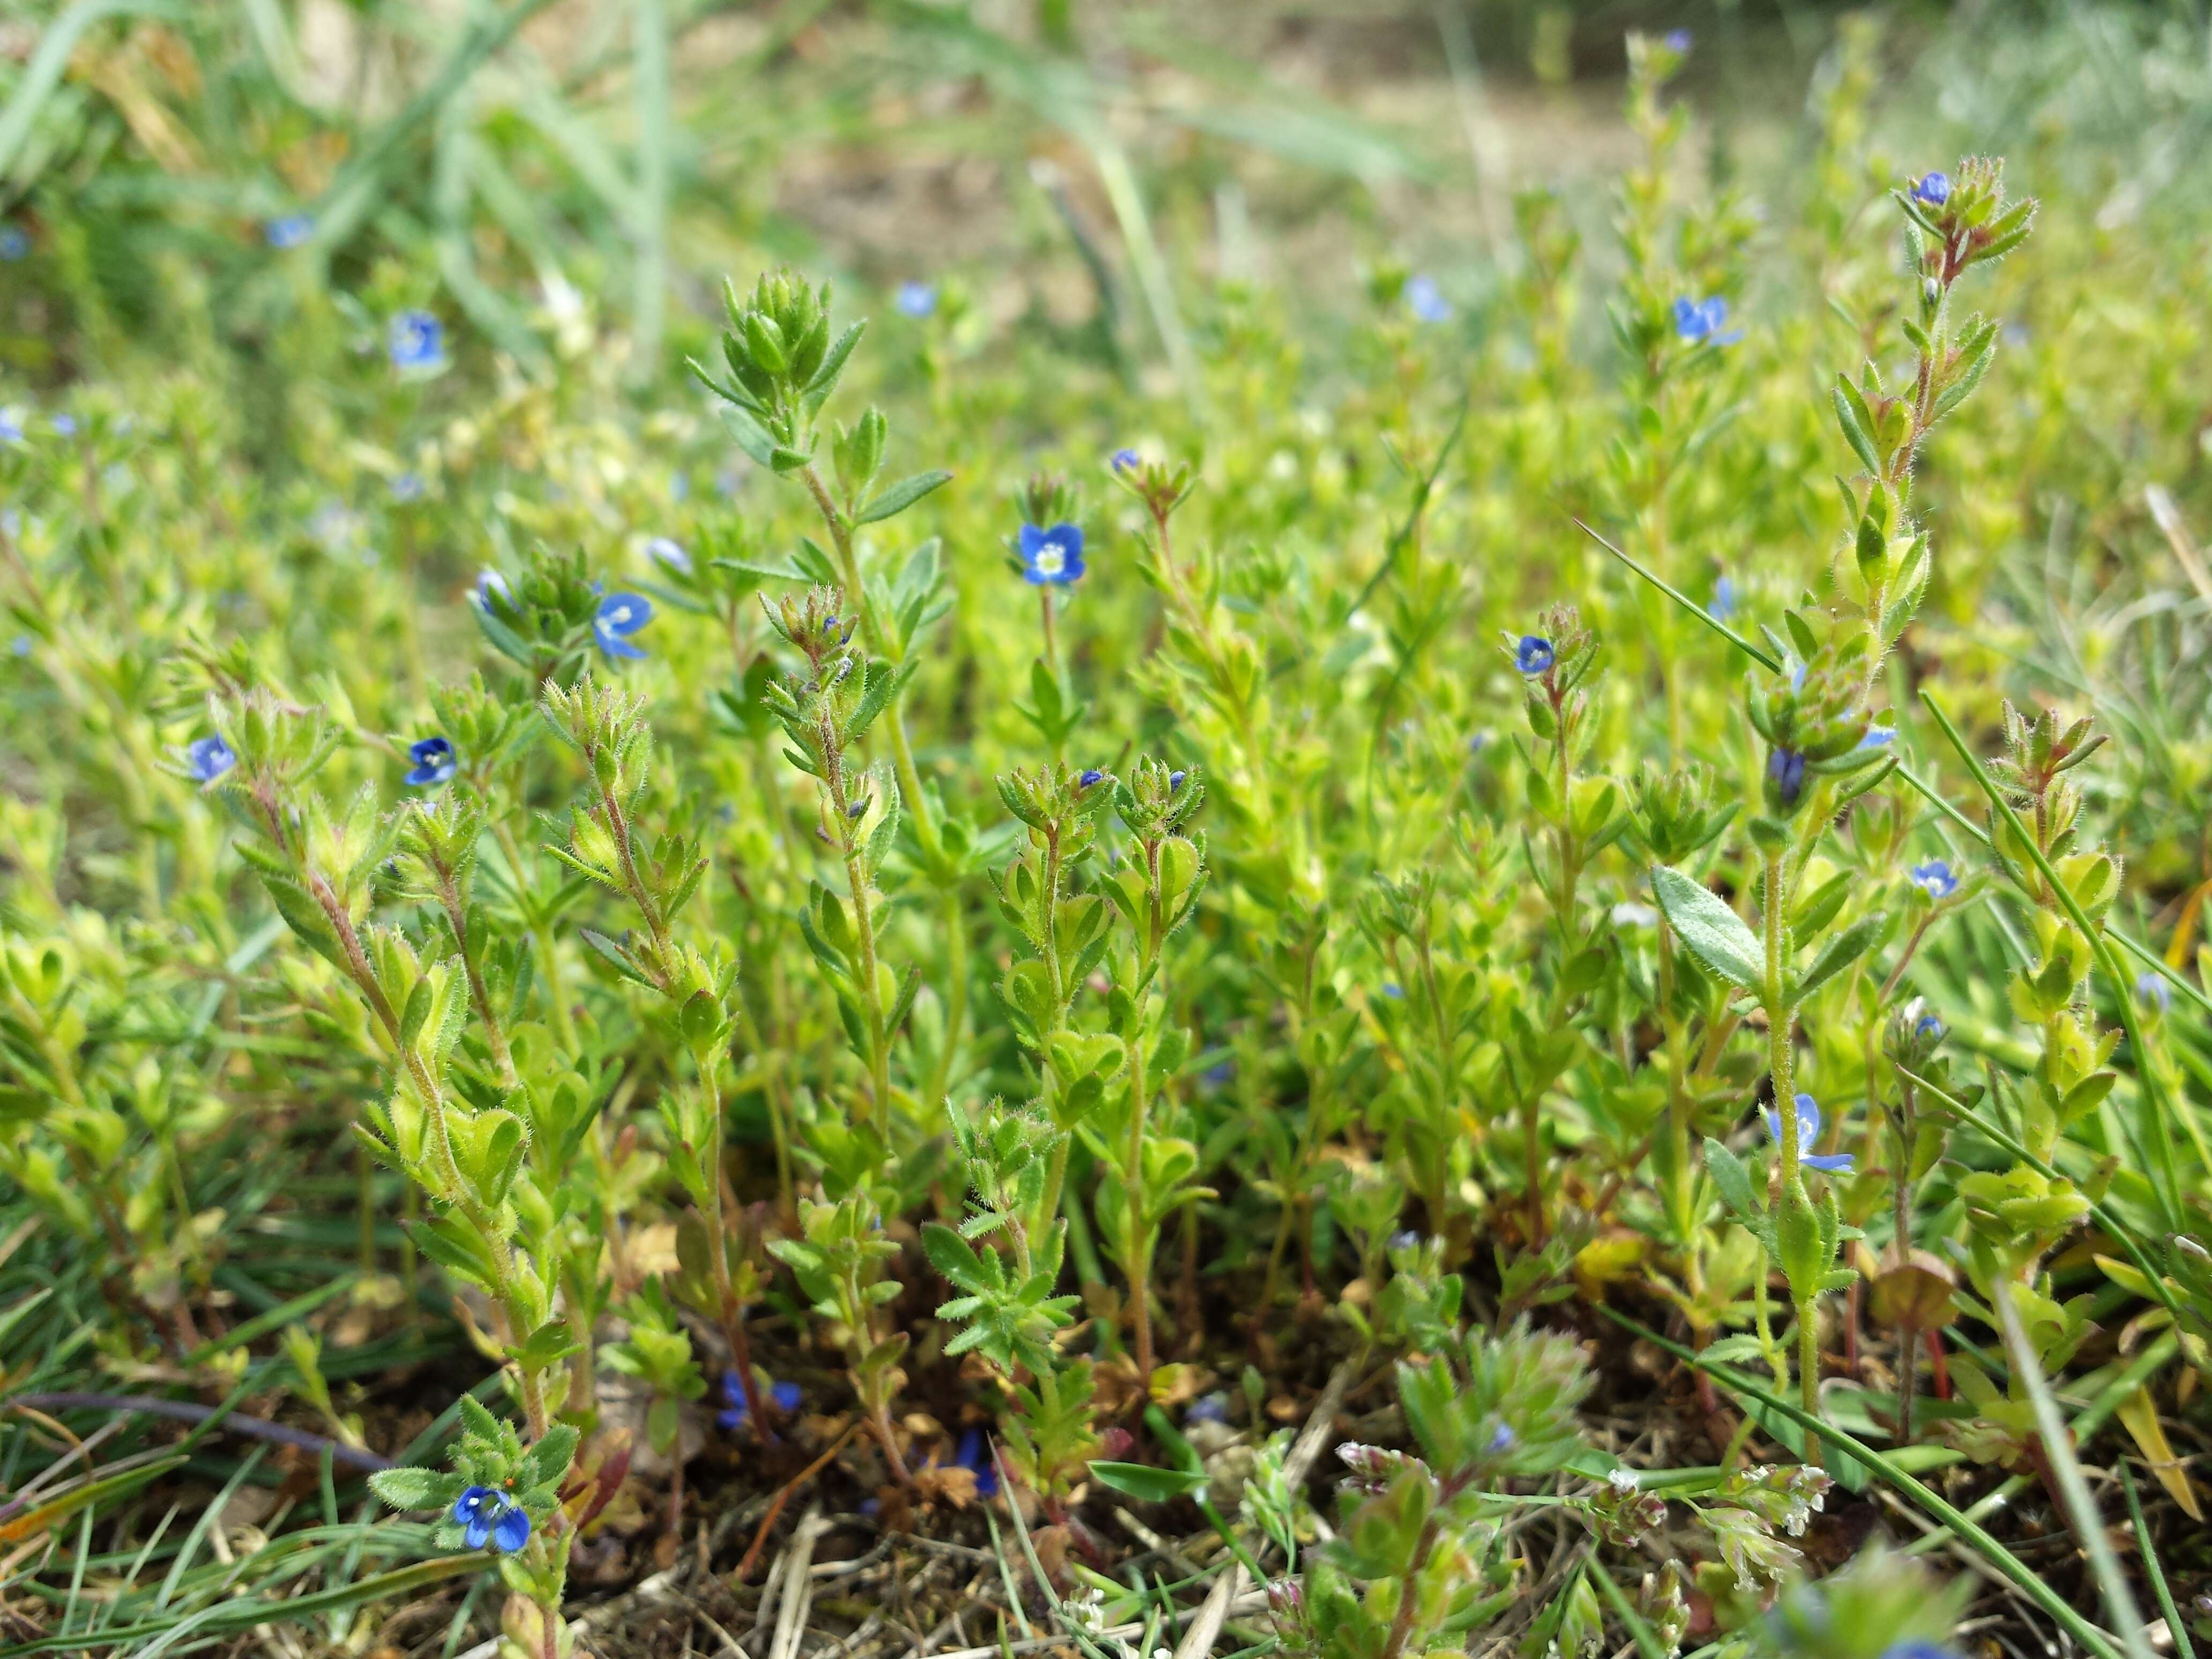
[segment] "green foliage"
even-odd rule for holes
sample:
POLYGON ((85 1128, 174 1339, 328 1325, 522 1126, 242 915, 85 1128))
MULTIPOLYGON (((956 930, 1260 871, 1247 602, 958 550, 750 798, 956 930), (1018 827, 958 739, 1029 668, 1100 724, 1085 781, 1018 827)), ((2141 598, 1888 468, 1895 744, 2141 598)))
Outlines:
MULTIPOLYGON (((995 1435, 1015 1518, 1087 1539, 1103 1497, 1203 1515, 1270 1586, 1283 1645, 1332 1659, 1401 1659, 1509 1637, 1524 1654, 1680 1647, 1696 1606, 1731 1643, 1855 1654, 1948 1632, 1954 1602, 1880 1556, 1807 1588, 1800 1540, 1829 1490, 1952 1462, 2039 1476, 2053 1467, 2045 1375, 2090 1400, 2142 1355, 2117 1413, 2147 1455, 2181 1365, 2212 1373, 2201 911, 2202 621, 2163 575, 2202 521, 2203 303, 2145 232, 2098 228, 2093 202, 2008 200, 1993 161, 1898 184, 1869 138, 1869 45, 1853 32, 1817 106, 1815 190, 1759 219, 1739 190, 1689 188, 1677 45, 1634 40, 1613 272, 1563 201, 1522 197, 1512 257, 1468 327, 1446 326, 1400 261, 1375 262, 1364 317, 1310 343, 1250 285, 1170 283, 1126 191, 1109 191, 1175 371, 1155 390, 963 303, 872 325, 796 270, 734 284, 680 395, 651 300, 629 334, 478 303, 469 349, 415 364, 276 339, 307 436, 276 458, 203 360, 129 355, 33 410, 8 394, 0 587, 21 644, 1 660, 0 1218, 76 1276, 0 1303, 0 1399, 88 1369, 294 1399, 349 1455, 366 1419, 347 1382, 435 1352, 488 1375, 439 1467, 418 1451, 369 1482, 420 1547, 465 1541, 453 1505, 483 1486, 532 1522, 497 1571, 557 1655, 569 1551, 624 1478, 603 1372, 641 1386, 647 1443, 681 1464, 684 1407, 726 1377, 725 1426, 763 1442, 855 1425, 824 1481, 951 1492, 921 1401, 995 1435), (1715 1467, 1638 1471, 1593 1446, 1593 1308, 1678 1312, 1703 1363, 1771 1373, 1715 1467), (1321 1542, 1288 1439, 1261 1426, 1309 1360, 1391 1385, 1321 1542), (2025 548, 2071 549, 2080 508, 2082 571, 2126 590, 2134 620, 2075 617, 2088 574, 2033 612, 2013 588, 2025 548), (1194 1371, 1251 1355, 1248 1422, 1170 1420, 1194 1371), (2036 645, 2081 638, 2075 716, 2053 710, 2036 645), (1883 1364, 1846 1377, 1831 1354, 1845 1310, 1883 1364), (370 1354, 319 1310, 343 1267, 370 1354), (2151 472, 2172 487, 2153 538, 2130 516, 2151 472), (1024 526, 1070 538, 1054 569, 1022 558, 1024 526), (1575 536, 1562 504, 1627 544, 1618 562, 1575 536), (1931 1337, 1956 1398, 1919 1398, 1931 1337)), ((427 261, 403 245, 361 295, 300 301, 311 337, 472 281, 450 177, 427 261)), ((405 240, 398 131, 344 172, 390 210, 326 235, 405 240)), ((20 1522, 27 1537, 137 1492, 85 1474, 20 1522)), ((666 227, 656 197, 623 225, 647 265, 666 227)), ((1115 180, 1110 127, 1063 112, 1115 180)), ((1172 1593, 1106 1583, 1153 1619, 1172 1593)), ((637 68, 668 65, 646 7, 637 68)))

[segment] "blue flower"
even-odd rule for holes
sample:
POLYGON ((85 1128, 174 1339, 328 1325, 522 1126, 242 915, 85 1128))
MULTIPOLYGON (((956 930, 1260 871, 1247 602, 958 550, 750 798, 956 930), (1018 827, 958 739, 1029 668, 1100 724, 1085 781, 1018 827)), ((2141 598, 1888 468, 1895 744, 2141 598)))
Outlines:
POLYGON ((1224 1391, 1215 1391, 1201 1397, 1193 1402, 1186 1411, 1184 1423, 1186 1427, 1202 1423, 1226 1425, 1230 1419, 1230 1397, 1224 1391))
POLYGON ((0 406, 0 442, 21 443, 24 437, 21 412, 15 408, 0 406))
POLYGON ((1708 615, 1717 621, 1727 622, 1735 614, 1739 604, 1737 589, 1732 577, 1724 574, 1717 580, 1707 609, 1708 615))
POLYGON ((389 486, 389 494, 394 501, 407 505, 422 500, 426 493, 426 485, 420 475, 410 470, 400 473, 392 478, 389 486))
POLYGON ((264 236, 269 246, 280 250, 289 250, 303 245, 313 237, 315 227, 313 218, 302 213, 281 216, 270 221, 264 226, 264 236))
POLYGON ((1958 1650, 1948 1645, 1922 1638, 1913 1638, 1895 1642, 1884 1650, 1879 1659, 1961 1659, 1958 1650))
POLYGON ((1686 55, 1692 49, 1693 39, 1692 32, 1686 28, 1675 28, 1663 36, 1663 41, 1668 49, 1679 54, 1686 55))
POLYGON ((1524 635, 1519 640, 1516 647, 1514 659, 1516 670, 1525 677, 1539 676, 1548 671, 1556 661, 1556 650, 1552 641, 1540 636, 1524 635))
POLYGON ((458 768, 458 761, 452 744, 444 736, 433 736, 410 743, 409 752, 414 765, 404 778, 406 784, 416 787, 432 787, 444 783, 454 775, 458 768))
POLYGON ((487 567, 481 570, 475 594, 476 601, 480 607, 487 610, 490 609, 490 600, 495 597, 510 606, 514 604, 512 591, 504 576, 495 569, 487 567))
POLYGON ((78 432, 78 422, 74 416, 65 413, 54 415, 51 420, 52 429, 58 435, 65 438, 73 436, 78 432))
POLYGON ((1425 275, 1415 275, 1407 282, 1404 292, 1407 307, 1415 319, 1424 323, 1439 323, 1449 320, 1454 316, 1454 307, 1443 296, 1434 279, 1425 275))
POLYGON ((938 291, 933 284, 916 280, 910 280, 902 283, 897 290, 896 301, 899 310, 913 319, 926 319, 933 314, 938 304, 938 291))
POLYGON ((620 592, 602 598, 592 626, 599 648, 610 658, 639 659, 648 653, 629 642, 629 638, 651 621, 653 608, 648 600, 639 595, 620 592))
POLYGON ((1911 190, 1913 198, 1923 206, 1940 209, 1946 204, 1952 192, 1952 182, 1945 173, 1931 170, 1914 182, 1911 190))
POLYGON ((17 262, 27 257, 30 248, 30 241, 27 235, 20 227, 10 225, 0 228, 0 262, 17 262))
POLYGON ((1024 567, 1024 578, 1033 586, 1068 585, 1079 579, 1085 573, 1083 532, 1073 524, 1060 523, 1047 530, 1026 523, 1020 527, 1018 541, 1019 554, 1024 567))
POLYGON ((1086 769, 1079 774, 1077 781, 1078 788, 1087 789, 1102 781, 1105 775, 1103 771, 1096 769, 1086 769))
POLYGON ((1142 464, 1142 458, 1136 449, 1125 447, 1114 452, 1109 459, 1109 468, 1116 474, 1127 473, 1139 469, 1142 464))
POLYGON ((1957 891, 1960 884, 1958 878, 1946 860, 1936 858, 1914 866, 1910 872, 1911 879, 1933 899, 1940 900, 1949 897, 1957 891))
MULTIPOLYGON (((1854 1157, 1849 1153, 1820 1155, 1804 1151, 1816 1142, 1821 1127, 1821 1115, 1813 1097, 1802 1091, 1794 1097, 1801 1164, 1807 1167, 1829 1173, 1853 1174, 1854 1157)), ((1783 1137, 1779 1115, 1771 1110, 1764 1114, 1771 1133, 1778 1144, 1783 1137)))
POLYGON ((1168 779, 1169 787, 1170 793, 1179 790, 1186 780, 1187 773, 1180 769, 1170 772, 1168 779))
POLYGON ((1509 1425, 1500 1421, 1489 1441, 1488 1449, 1492 1455, 1501 1455, 1511 1449, 1517 1442, 1517 1437, 1509 1425))
POLYGON ((1793 750, 1778 748, 1771 752, 1766 770, 1768 778, 1775 786, 1778 799, 1786 808, 1795 806, 1802 792, 1806 765, 1804 755, 1793 750))
POLYGON ((392 316, 387 329, 387 350, 392 367, 402 371, 425 370, 441 367, 446 358, 442 323, 434 313, 412 308, 392 316))
POLYGON ((2154 971, 2146 970, 2136 978, 2134 988, 2138 1001, 2163 1013, 2170 1011, 2172 997, 2171 988, 2164 978, 2154 971))
POLYGON ((1386 998, 1395 1000, 1403 1000, 1405 994, 1401 986, 1395 981, 1384 981, 1381 987, 1382 994, 1386 998))
POLYGON ((690 574, 694 568, 688 552, 680 543, 669 537, 653 537, 646 544, 645 551, 648 556, 671 571, 681 574, 690 574))
POLYGON ((1401 1250, 1417 1249, 1423 1240, 1419 1232, 1411 1229, 1403 1229, 1392 1234, 1387 1241, 1387 1249, 1393 1250, 1401 1250))
POLYGON ((1876 749, 1886 748, 1894 743, 1897 734, 1896 727, 1889 725, 1870 724, 1862 738, 1858 747, 1862 749, 1876 749))
MULTIPOLYGON (((750 1412, 738 1372, 730 1369, 722 1374, 721 1386, 726 1408, 717 1413, 717 1424, 726 1431, 734 1431, 746 1425, 750 1412)), ((796 1382, 781 1382, 773 1383, 768 1393, 777 1412, 787 1414, 798 1409, 802 1394, 796 1382)))
POLYGON ((1914 1035, 1920 1038, 1940 1041, 1946 1032, 1946 1027, 1936 1015, 1923 1012, 1914 1024, 1914 1035))
POLYGON ((1743 330, 1725 328, 1729 309, 1726 299, 1716 295, 1697 302, 1685 297, 1675 300, 1672 312, 1679 337, 1690 343, 1709 343, 1718 347, 1735 343, 1743 337, 1743 330))
POLYGON ((236 762, 235 753, 221 735, 213 735, 197 739, 187 746, 185 752, 186 768, 192 777, 202 783, 210 783, 231 769, 236 762))
POLYGON ((987 1500, 997 1495, 1000 1489, 999 1475, 980 1429, 970 1427, 963 1432, 955 1455, 955 1465, 970 1471, 975 1476, 975 1489, 977 1498, 987 1500))
POLYGON ((465 1490, 452 1508, 452 1519, 465 1528, 465 1540, 469 1549, 480 1549, 489 1540, 499 1553, 514 1554, 524 1547, 531 1534, 531 1523, 526 1512, 504 1493, 491 1488, 474 1485, 465 1490))

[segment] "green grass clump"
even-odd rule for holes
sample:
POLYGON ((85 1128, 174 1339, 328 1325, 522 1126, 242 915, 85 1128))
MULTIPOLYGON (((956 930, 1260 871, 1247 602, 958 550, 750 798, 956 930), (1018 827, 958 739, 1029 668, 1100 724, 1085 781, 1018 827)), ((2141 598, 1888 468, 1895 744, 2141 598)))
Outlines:
POLYGON ((448 1578, 447 1653, 481 1616, 517 1655, 588 1650, 580 1586, 758 1565, 793 1501, 837 1503, 839 1527, 991 1537, 1003 1628, 1149 1653, 1178 1629, 1336 1659, 1466 1650, 1923 1654, 1973 1617, 2140 1659, 2155 1615, 2182 1653, 2209 1570, 2191 1470, 2212 1361, 2212 1058, 2201 956, 2204 456, 2204 222, 2119 231, 1981 156, 1900 173, 1869 148, 1870 37, 1847 31, 1789 219, 1682 184, 1681 41, 1631 37, 1626 169, 1603 263, 1556 195, 1520 197, 1508 281, 1475 305, 1387 260, 1339 338, 1303 341, 1262 288, 1193 284, 1184 372, 1151 389, 1030 337, 1000 342, 949 283, 865 322, 829 283, 772 271, 645 364, 566 286, 497 326, 433 309, 428 263, 392 253, 354 288, 301 284, 274 336, 283 416, 229 393, 210 332, 5 405, 0 579, 15 646, 0 661, 0 1654, 232 1644, 270 1626, 350 1652, 448 1578), (1103 1540, 1126 1503, 1204 1529, 1133 1566, 1103 1540), (1347 1471, 1325 1520, 1312 1473, 1329 1438, 1347 1471), (1918 1560, 1949 1543, 1982 1570, 1946 1587, 1918 1560))

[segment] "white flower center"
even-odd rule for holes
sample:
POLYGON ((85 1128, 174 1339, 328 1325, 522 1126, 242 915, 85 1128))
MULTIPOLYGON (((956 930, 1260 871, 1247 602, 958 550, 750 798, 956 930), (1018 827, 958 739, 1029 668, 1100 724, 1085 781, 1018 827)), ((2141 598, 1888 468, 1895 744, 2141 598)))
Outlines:
POLYGON ((627 626, 630 621, 632 613, 630 607, 624 605, 613 608, 607 612, 605 620, 609 629, 619 630, 627 626))
POLYGON ((1040 546, 1036 556, 1035 567, 1040 574, 1049 576, 1060 574, 1066 568, 1066 550, 1060 542, 1048 540, 1040 546))

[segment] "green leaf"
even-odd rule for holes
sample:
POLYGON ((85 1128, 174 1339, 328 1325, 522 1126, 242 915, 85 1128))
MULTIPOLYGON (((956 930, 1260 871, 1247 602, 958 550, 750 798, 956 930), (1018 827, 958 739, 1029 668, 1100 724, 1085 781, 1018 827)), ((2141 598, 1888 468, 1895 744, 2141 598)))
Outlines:
POLYGON ((769 434, 751 414, 733 403, 724 404, 720 412, 722 422, 731 438, 747 456, 760 466, 770 466, 776 446, 769 434))
POLYGON ((369 1476, 368 1486, 376 1497, 396 1510, 441 1510, 457 1498, 464 1485, 460 1477, 443 1471, 421 1468, 402 1467, 376 1472, 369 1476))
POLYGON ((1199 1492, 1208 1484, 1204 1471, 1161 1468, 1140 1464, 1103 1461, 1089 1463, 1090 1474, 1110 1489, 1146 1502, 1164 1503, 1199 1492))
POLYGON ((1670 926, 1699 962, 1720 977, 1741 988, 1755 989, 1764 980, 1764 949, 1756 935, 1722 900, 1699 883, 1668 866, 1653 866, 1650 874, 1654 896, 1670 926))
POLYGON ((855 522, 862 525, 877 522, 892 517, 952 478, 952 472, 939 469, 910 476, 886 488, 861 510, 855 522))
POLYGON ((1790 989, 1788 999, 1792 1006, 1801 1002, 1814 989, 1857 961, 1879 940, 1887 925, 1886 913, 1876 911, 1828 940, 1790 989))
POLYGON ((557 1422, 549 1425, 541 1439, 531 1448, 526 1459, 526 1485, 534 1486, 556 1480, 568 1472, 580 1437, 580 1431, 572 1425, 557 1422))
POLYGON ((1718 1139, 1708 1137, 1705 1144, 1705 1158, 1707 1170, 1728 1208, 1735 1219, 1762 1237, 1771 1223, 1756 1201, 1753 1186, 1744 1164, 1718 1139))

